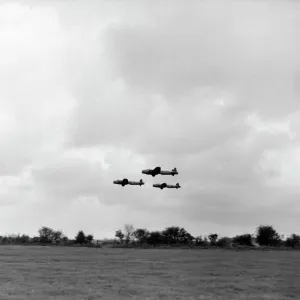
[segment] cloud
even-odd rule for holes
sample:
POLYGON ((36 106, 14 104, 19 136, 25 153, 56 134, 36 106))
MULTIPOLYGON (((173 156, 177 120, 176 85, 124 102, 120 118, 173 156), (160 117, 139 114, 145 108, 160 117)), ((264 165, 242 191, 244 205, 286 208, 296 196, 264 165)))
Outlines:
POLYGON ((98 193, 101 186, 101 182, 103 175, 101 171, 101 166, 94 163, 92 164, 85 160, 65 158, 62 160, 58 160, 53 164, 47 166, 41 169, 33 169, 32 173, 35 181, 39 188, 48 195, 51 195, 66 199, 74 197, 86 196, 87 197, 92 196, 98 193))
POLYGON ((272 222, 283 231, 296 230, 296 218, 298 190, 299 112, 299 73, 300 69, 298 27, 299 5, 295 2, 274 3, 249 1, 239 3, 232 1, 201 2, 192 0, 189 4, 165 0, 156 4, 147 1, 136 4, 134 8, 119 1, 102 2, 92 1, 87 5, 81 0, 71 6, 66 2, 5 2, 1 7, 0 48, 0 140, 2 146, 0 150, 0 202, 3 208, 0 227, 18 231, 20 227, 32 234, 41 225, 65 228, 67 234, 76 235, 76 230, 83 229, 98 236, 111 234, 125 222, 155 230, 171 224, 186 226, 194 235, 216 231, 221 234, 234 234, 239 230, 252 230, 261 222, 272 222), (175 177, 143 176, 140 170, 158 165, 168 170, 176 166, 180 174, 175 177), (133 180, 145 179, 146 183, 143 187, 120 187, 112 184, 113 180, 124 177, 133 180), (154 189, 151 184, 165 181, 173 184, 180 182, 182 190, 154 189), (23 216, 25 225, 18 221, 10 228, 11 220, 21 220, 23 216))
POLYGON ((1 10, 3 14, 0 36, 1 41, 0 60, 1 68, 0 73, 1 87, 0 98, 2 131, 1 129, 0 174, 14 175, 21 172, 23 168, 37 159, 47 146, 52 147, 62 139, 62 128, 67 114, 74 104, 73 99, 65 88, 64 76, 61 64, 64 58, 63 50, 67 40, 60 30, 56 17, 55 9, 49 8, 37 7, 33 10, 28 6, 15 3, 4 3, 1 10))
POLYGON ((238 135, 245 135, 247 131, 244 121, 248 114, 256 114, 266 120, 273 121, 288 114, 299 108, 297 85, 297 75, 299 71, 300 62, 295 50, 299 48, 297 36, 297 13, 291 14, 292 9, 297 9, 294 3, 273 5, 270 10, 268 5, 249 2, 224 4, 218 2, 211 4, 195 2, 183 7, 179 2, 172 6, 167 15, 161 13, 170 3, 166 1, 150 9, 146 4, 137 7, 130 20, 123 16, 98 39, 96 45, 106 44, 96 66, 93 60, 86 72, 89 81, 82 81, 78 88, 81 92, 82 100, 75 117, 71 132, 71 143, 77 146, 109 143, 145 153, 169 153, 175 150, 179 153, 196 152, 223 142, 238 135), (115 91, 107 94, 104 86, 109 86, 115 91), (107 77, 103 78, 103 69, 107 77), (84 89, 86 97, 82 95, 84 89))
POLYGON ((193 1, 186 5, 178 2, 170 7, 170 2, 165 1, 144 13, 148 15, 147 21, 138 26, 124 23, 116 28, 111 30, 108 36, 109 53, 116 68, 118 75, 123 77, 129 85, 143 89, 151 93, 160 93, 175 101, 186 101, 187 94, 199 87, 212 87, 217 90, 229 91, 233 96, 231 100, 243 105, 252 111, 258 111, 264 118, 281 117, 299 108, 297 83, 299 78, 300 61, 297 54, 300 46, 297 30, 299 21, 297 17, 299 13, 299 7, 295 2, 277 3, 271 6, 266 2, 260 3, 249 1, 240 3, 229 1, 225 3, 217 2, 212 3, 193 1), (169 7, 168 14, 161 13, 169 7))

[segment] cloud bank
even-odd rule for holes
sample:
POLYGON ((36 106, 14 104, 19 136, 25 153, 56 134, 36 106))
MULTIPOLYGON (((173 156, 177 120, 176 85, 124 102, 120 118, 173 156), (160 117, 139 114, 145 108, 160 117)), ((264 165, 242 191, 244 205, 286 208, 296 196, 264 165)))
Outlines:
POLYGON ((72 237, 80 228, 98 237, 112 235, 115 230, 129 222, 136 226, 157 229, 173 224, 183 226, 195 235, 216 231, 221 235, 252 231, 261 223, 272 224, 283 233, 296 232, 299 225, 295 214, 300 208, 298 203, 300 111, 299 93, 300 59, 298 54, 300 49, 299 28, 300 7, 297 2, 217 1, 212 2, 192 1, 188 3, 165 0, 155 4, 145 1, 127 5, 119 1, 79 1, 71 5, 66 2, 5 2, 1 3, 0 50, 0 112, 0 180, 1 232, 21 232, 36 233, 39 226, 59 227, 72 237), (143 168, 151 168, 159 165, 167 170, 177 166, 179 177, 146 177, 140 173, 143 168), (147 184, 142 187, 120 187, 112 184, 113 180, 124 177, 134 180, 144 179, 147 184), (182 189, 162 191, 152 188, 152 183, 165 182, 181 184, 182 189))

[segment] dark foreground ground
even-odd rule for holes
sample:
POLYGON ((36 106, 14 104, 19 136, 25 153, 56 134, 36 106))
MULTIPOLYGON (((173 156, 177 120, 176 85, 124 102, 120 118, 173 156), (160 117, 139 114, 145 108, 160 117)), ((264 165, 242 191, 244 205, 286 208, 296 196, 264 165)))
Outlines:
POLYGON ((255 251, 207 250, 127 249, 108 249, 57 247, 11 246, 0 246, 0 299, 36 299, 40 300, 57 299, 72 300, 81 299, 134 299, 138 300, 149 299, 226 299, 230 300, 239 299, 270 299, 275 300, 300 299, 300 251, 255 251))

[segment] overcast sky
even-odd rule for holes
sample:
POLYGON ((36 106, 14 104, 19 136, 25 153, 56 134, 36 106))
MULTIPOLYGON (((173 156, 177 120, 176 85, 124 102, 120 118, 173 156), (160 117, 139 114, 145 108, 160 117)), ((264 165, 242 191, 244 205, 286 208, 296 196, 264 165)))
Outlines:
POLYGON ((97 238, 109 237, 126 223, 152 230, 162 229, 169 225, 183 226, 195 236, 215 232, 221 235, 233 235, 246 232, 252 233, 259 224, 271 224, 282 234, 299 233, 300 192, 300 4, 296 1, 169 1, 91 1, 23 1, 1 1, 0 9, 0 234, 25 233, 32 235, 43 225, 62 230, 71 238, 81 229, 97 238), (148 176, 141 174, 141 169, 157 167, 169 170, 176 166, 179 176, 148 176), (112 180, 125 178, 132 180, 144 179, 145 186, 128 186, 123 188, 112 184, 112 180), (154 189, 152 183, 181 183, 182 189, 154 189))

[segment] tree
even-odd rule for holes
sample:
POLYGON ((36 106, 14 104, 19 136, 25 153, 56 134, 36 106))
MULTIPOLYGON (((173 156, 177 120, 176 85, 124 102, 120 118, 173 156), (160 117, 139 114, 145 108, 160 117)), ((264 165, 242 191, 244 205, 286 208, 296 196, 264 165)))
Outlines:
POLYGON ((199 236, 195 238, 195 241, 196 245, 201 246, 207 246, 209 245, 209 241, 208 241, 207 237, 205 237, 199 236))
POLYGON ((36 244, 40 243, 40 237, 36 236, 35 236, 31 238, 30 243, 36 244))
POLYGON ((65 244, 67 244, 69 240, 67 236, 63 236, 62 238, 62 242, 65 244))
POLYGON ((2 237, 2 244, 8 244, 9 242, 9 240, 7 236, 3 236, 5 237, 2 237))
POLYGON ((27 244, 29 244, 30 240, 30 237, 27 235, 23 234, 22 236, 18 235, 16 238, 16 243, 27 244))
POLYGON ((285 244, 286 246, 294 248, 298 246, 300 246, 300 236, 295 234, 292 234, 291 236, 286 239, 285 244))
POLYGON ((218 234, 211 234, 208 236, 210 243, 210 245, 215 246, 218 238, 218 234))
POLYGON ((57 244, 61 242, 63 235, 62 231, 60 230, 56 230, 58 231, 53 231, 51 236, 52 242, 53 243, 57 244))
POLYGON ((270 225, 264 226, 265 225, 261 225, 257 228, 256 233, 256 239, 259 245, 268 246, 275 246, 279 244, 280 244, 281 240, 279 235, 275 229, 271 226, 270 225))
POLYGON ((125 236, 121 230, 117 230, 115 233, 115 237, 118 238, 119 238, 121 244, 122 244, 125 236))
POLYGON ((39 239, 41 243, 51 243, 53 239, 53 236, 54 230, 48 227, 45 226, 41 227, 38 231, 39 235, 39 239))
POLYGON ((180 231, 180 227, 176 226, 172 226, 165 228, 162 232, 162 234, 166 243, 171 244, 175 244, 173 243, 179 242, 180 231))
POLYGON ((150 232, 148 237, 147 239, 147 243, 149 243, 149 244, 154 246, 159 244, 163 243, 164 239, 164 238, 163 234, 159 231, 154 231, 150 232))
POLYGON ((86 241, 86 237, 83 231, 79 231, 75 238, 75 243, 78 244, 84 244, 86 241))
POLYGON ((146 243, 147 239, 148 238, 150 233, 149 232, 147 229, 136 229, 133 233, 133 235, 140 244, 146 243))
POLYGON ((252 241, 252 236, 249 234, 241 234, 243 235, 238 235, 233 238, 233 242, 240 245, 251 246, 253 246, 252 241))
POLYGON ((188 232, 183 228, 182 227, 179 231, 179 233, 178 238, 180 243, 185 244, 190 244, 195 238, 188 232))
POLYGON ((125 224, 124 228, 125 234, 125 241, 127 245, 130 242, 134 232, 134 229, 133 225, 129 224, 125 224))
POLYGON ((93 241, 94 238, 93 235, 89 234, 90 235, 87 235, 86 239, 89 244, 93 241))

